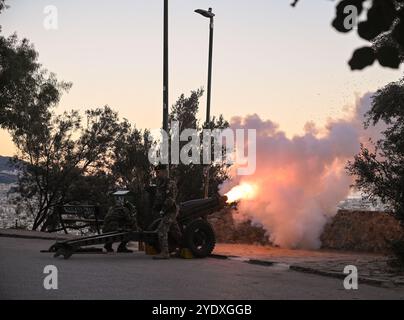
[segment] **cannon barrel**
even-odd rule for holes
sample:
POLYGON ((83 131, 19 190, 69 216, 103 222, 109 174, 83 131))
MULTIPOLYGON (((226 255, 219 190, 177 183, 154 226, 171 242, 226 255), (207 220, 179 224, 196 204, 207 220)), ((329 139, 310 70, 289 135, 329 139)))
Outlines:
POLYGON ((226 196, 218 196, 211 197, 206 199, 201 199, 193 200, 181 203, 178 218, 178 222, 184 222, 188 220, 191 220, 209 215, 221 210, 226 206, 227 198, 226 196))

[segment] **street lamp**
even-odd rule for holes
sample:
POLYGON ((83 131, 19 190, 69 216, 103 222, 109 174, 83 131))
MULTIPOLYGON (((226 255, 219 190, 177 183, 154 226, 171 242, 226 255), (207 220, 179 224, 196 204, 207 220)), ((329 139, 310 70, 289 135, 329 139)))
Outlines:
POLYGON ((208 78, 207 99, 207 104, 206 121, 207 125, 210 121, 210 115, 211 95, 211 91, 212 71, 212 67, 213 45, 214 22, 214 20, 215 15, 212 11, 212 8, 209 8, 209 10, 197 9, 195 12, 205 17, 210 19, 210 26, 209 47, 209 57, 208 78))
MULTIPOLYGON (((206 126, 210 123, 210 119, 211 97, 211 93, 212 71, 212 67, 213 45, 214 23, 214 19, 215 15, 212 11, 212 7, 207 10, 199 9, 195 10, 195 12, 209 19, 210 19, 210 23, 209 48, 208 75, 207 98, 206 122, 206 126)), ((205 181, 204 190, 204 194, 205 198, 208 198, 209 188, 209 165, 204 168, 205 181)))

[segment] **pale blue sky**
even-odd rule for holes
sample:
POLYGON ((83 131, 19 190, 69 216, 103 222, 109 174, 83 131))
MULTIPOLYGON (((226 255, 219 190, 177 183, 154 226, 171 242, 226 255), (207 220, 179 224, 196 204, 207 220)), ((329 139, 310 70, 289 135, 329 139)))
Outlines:
MULTIPOLYGON (((228 118, 257 112, 262 118, 274 120, 290 135, 300 133, 306 121, 314 121, 321 125, 330 117, 337 117, 343 114, 344 107, 355 103, 355 95, 375 90, 386 83, 399 79, 403 72, 384 69, 377 65, 362 72, 351 72, 346 63, 354 48, 365 44, 355 34, 343 35, 332 29, 330 24, 334 15, 334 2, 326 0, 302 0, 294 10, 288 0, 170 0, 170 104, 174 103, 179 94, 206 85, 208 38, 208 20, 193 13, 193 9, 213 7, 216 14, 212 110, 213 115, 222 113, 228 118)), ((0 16, 3 33, 8 34, 16 31, 20 37, 26 37, 34 43, 44 66, 57 74, 59 79, 73 82, 73 88, 62 100, 59 111, 73 108, 84 109, 108 104, 141 128, 156 128, 161 125, 162 81, 162 0, 117 0, 113 1, 97 0, 9 0, 10 8, 0 16), (59 31, 46 31, 43 26, 45 5, 56 5, 59 15, 59 31)), ((12 154, 12 145, 2 131, 0 154, 12 154)))

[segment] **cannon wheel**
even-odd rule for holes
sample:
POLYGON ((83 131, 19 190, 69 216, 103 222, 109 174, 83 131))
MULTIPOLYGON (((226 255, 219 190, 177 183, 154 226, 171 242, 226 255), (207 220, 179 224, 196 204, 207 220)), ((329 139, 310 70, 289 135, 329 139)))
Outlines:
POLYGON ((215 247, 216 241, 215 234, 213 229, 211 225, 207 221, 202 219, 197 220, 193 221, 186 226, 183 236, 184 243, 186 247, 190 250, 195 257, 200 258, 204 258, 210 255, 215 247))

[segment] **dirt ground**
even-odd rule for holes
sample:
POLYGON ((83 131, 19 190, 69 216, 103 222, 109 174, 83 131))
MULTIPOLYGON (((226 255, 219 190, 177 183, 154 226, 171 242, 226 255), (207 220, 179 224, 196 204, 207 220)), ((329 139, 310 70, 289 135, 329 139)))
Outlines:
POLYGON ((266 259, 277 262, 291 263, 330 260, 340 261, 343 260, 350 260, 354 261, 359 260, 366 260, 383 259, 387 258, 383 254, 350 252, 333 250, 296 250, 267 246, 262 246, 242 244, 217 244, 214 253, 222 255, 231 255, 244 257, 252 259, 266 259))

